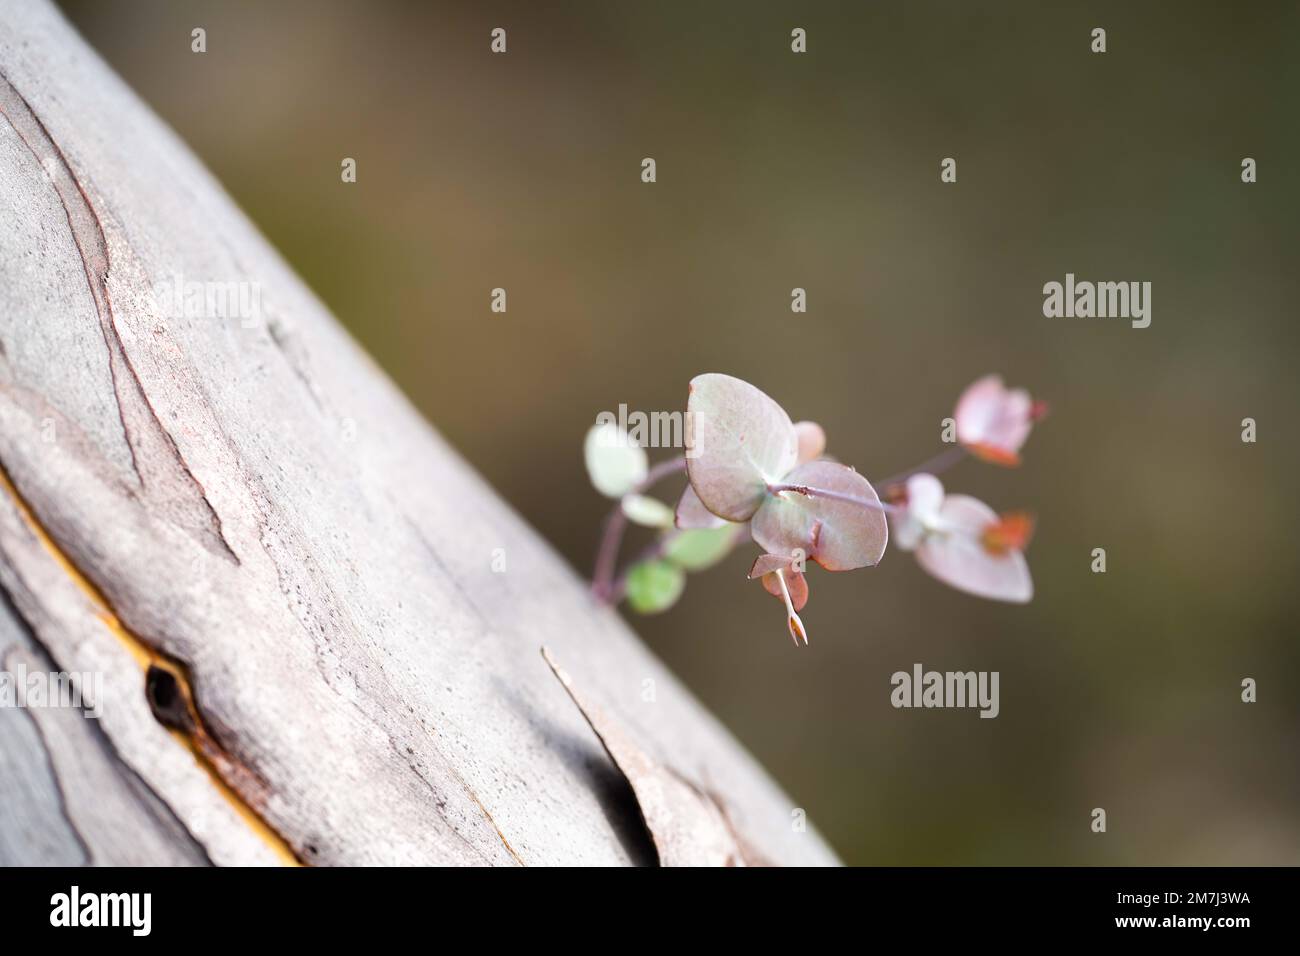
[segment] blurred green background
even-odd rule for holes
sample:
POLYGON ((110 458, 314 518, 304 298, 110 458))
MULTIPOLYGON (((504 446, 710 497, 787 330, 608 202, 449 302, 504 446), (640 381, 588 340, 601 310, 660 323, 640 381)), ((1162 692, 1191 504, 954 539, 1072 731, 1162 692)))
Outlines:
POLYGON ((835 455, 875 477, 918 463, 938 449, 938 423, 970 380, 994 370, 1052 404, 1016 472, 965 462, 944 480, 1003 509, 1027 506, 1040 520, 1030 555, 1038 596, 1028 608, 985 603, 942 587, 895 550, 873 571, 811 575, 810 648, 793 650, 777 604, 744 579, 751 551, 696 579, 676 609, 632 624, 779 779, 848 863, 1300 863, 1300 697, 1297 693, 1296 346, 1300 5, 1140 4, 795 3, 66 2, 63 7, 93 45, 192 146, 292 264, 446 436, 583 575, 588 574, 606 504, 585 482, 580 440, 599 410, 681 408, 693 374, 723 370, 756 383, 798 417, 822 422, 835 455), (912 666, 1001 671, 1001 715, 891 709, 889 674, 912 666), (1083 279, 1152 281, 1153 324, 1042 317, 1042 286, 1069 271, 1083 279), (508 54, 489 53, 489 30, 508 29, 508 54), (490 289, 508 289, 508 314, 489 312, 490 289), (1091 548, 1107 548, 1109 573, 1090 573, 1091 548), (1240 183, 1243 156, 1258 159, 1259 183, 1240 183), (957 158, 958 183, 940 184, 939 161, 957 158), (1108 29, 1108 53, 1089 52, 1092 27, 1108 29), (358 183, 339 182, 343 156, 358 159, 358 183), (790 53, 790 30, 807 29, 809 53, 790 53), (1109 833, 1090 832, 1090 810, 1107 808, 1109 833), (1239 702, 1244 676, 1258 680, 1259 703, 1239 702), (808 289, 808 314, 789 311, 794 286, 808 289), (1258 444, 1239 441, 1244 416, 1258 419, 1258 444), (190 52, 192 27, 207 29, 208 53, 190 52), (658 160, 658 183, 640 183, 644 156, 658 160))

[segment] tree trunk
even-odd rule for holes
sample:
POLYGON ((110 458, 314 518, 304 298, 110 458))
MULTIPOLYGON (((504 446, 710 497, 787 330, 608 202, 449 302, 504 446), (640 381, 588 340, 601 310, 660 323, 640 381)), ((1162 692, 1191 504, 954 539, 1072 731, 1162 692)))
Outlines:
MULTIPOLYGON (((0 15, 0 373, 0 672, 71 673, 100 718, 43 703, 26 682, 17 689, 26 706, 0 708, 0 863, 614 864, 667 862, 834 863, 832 854, 764 773, 611 612, 594 607, 577 577, 438 437, 278 257, 191 154, 45 3, 1 3, 0 15), (225 318, 176 300, 186 285, 261 298, 259 314, 225 318)), ((464 358, 430 354, 430 367, 464 358)))

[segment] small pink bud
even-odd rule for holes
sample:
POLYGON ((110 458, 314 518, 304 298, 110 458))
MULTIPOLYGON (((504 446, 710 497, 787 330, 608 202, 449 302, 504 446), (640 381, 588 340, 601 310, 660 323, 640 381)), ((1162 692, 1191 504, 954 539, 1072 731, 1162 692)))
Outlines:
POLYGON ((954 415, 958 441, 978 457, 992 463, 1010 467, 1020 464, 1019 450, 1027 439, 1034 422, 1046 414, 1046 404, 1032 400, 1025 389, 1007 389, 999 375, 989 375, 977 381, 967 388, 960 398, 954 415))

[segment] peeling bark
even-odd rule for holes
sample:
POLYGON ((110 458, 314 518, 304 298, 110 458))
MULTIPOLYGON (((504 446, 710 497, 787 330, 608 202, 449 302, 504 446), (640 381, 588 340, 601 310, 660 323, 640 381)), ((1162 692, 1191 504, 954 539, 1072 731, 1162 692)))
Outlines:
POLYGON ((654 843, 660 866, 740 866, 761 865, 765 862, 748 850, 731 825, 727 814, 719 800, 672 767, 663 765, 641 749, 605 710, 577 689, 572 679, 555 660, 548 648, 542 647, 542 655, 581 712, 632 789, 643 820, 654 843))
POLYGON ((548 644, 637 754, 701 786, 745 858, 793 865, 836 862, 815 833, 792 830, 791 802, 610 611, 595 607, 578 579, 432 430, 295 277, 195 159, 82 42, 49 4, 0 2, 0 567, 0 648, 60 672, 103 674, 103 717, 95 723, 65 710, 0 711, 0 863, 619 864, 656 862, 638 811, 597 736, 537 654, 548 644), (164 310, 155 290, 177 277, 197 282, 258 284, 264 320, 179 317, 164 310), (658 687, 654 704, 639 697, 645 678, 658 687), (508 572, 492 571, 497 548, 507 555, 508 572))

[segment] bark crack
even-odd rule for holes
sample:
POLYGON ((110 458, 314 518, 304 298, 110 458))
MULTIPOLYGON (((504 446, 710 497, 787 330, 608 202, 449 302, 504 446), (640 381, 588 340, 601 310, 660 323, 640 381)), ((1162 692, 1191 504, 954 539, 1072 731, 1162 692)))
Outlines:
POLYGON ((169 676, 181 698, 180 713, 185 716, 171 722, 161 719, 152 701, 150 708, 176 741, 187 749, 221 795, 246 825, 285 865, 302 866, 301 860, 285 839, 276 832, 237 788, 258 782, 252 771, 238 763, 210 733, 195 704, 192 681, 186 665, 150 645, 127 628, 112 609, 103 593, 87 578, 50 536, 21 495, 4 468, 0 465, 0 488, 8 493, 16 510, 32 533, 61 569, 88 598, 102 624, 127 650, 140 667, 147 687, 149 674, 160 670, 169 676))
POLYGON ((0 72, 0 111, 23 143, 43 169, 63 207, 75 247, 79 253, 103 336, 119 418, 141 490, 176 524, 191 533, 207 550, 239 565, 239 559, 224 536, 221 520, 170 434, 165 429, 127 353, 115 319, 107 280, 111 266, 107 240, 100 220, 80 180, 38 116, 4 74, 0 72))

